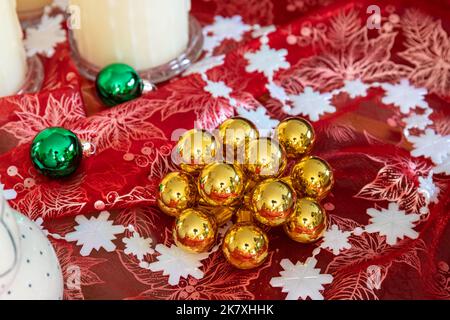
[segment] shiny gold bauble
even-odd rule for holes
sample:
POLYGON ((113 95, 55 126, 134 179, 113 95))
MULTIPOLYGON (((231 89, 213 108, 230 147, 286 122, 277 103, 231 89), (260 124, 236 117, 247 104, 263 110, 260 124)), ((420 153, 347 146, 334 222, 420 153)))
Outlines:
POLYGON ((176 151, 181 169, 186 172, 191 173, 197 172, 203 168, 206 165, 214 162, 219 151, 219 145, 215 137, 208 132, 204 130, 193 129, 185 133, 180 139, 176 147, 176 151))
POLYGON ((227 153, 227 159, 228 157, 228 153, 233 152, 235 158, 237 157, 240 150, 244 151, 244 147, 248 145, 250 141, 254 140, 259 138, 259 133, 255 125, 246 119, 238 117, 229 119, 222 123, 219 127, 219 135, 227 153))
POLYGON ((317 157, 306 157, 294 166, 292 173, 292 180, 294 186, 299 193, 320 200, 327 196, 331 190, 334 184, 333 172, 331 166, 324 160, 317 157))
POLYGON ((292 187, 280 179, 269 179, 262 182, 254 189, 251 200, 251 207, 253 210, 254 216, 256 220, 265 225, 272 227, 276 227, 284 224, 293 213, 295 209, 296 201, 296 193, 292 187))
POLYGON ((187 251, 198 253, 207 252, 215 244, 217 236, 217 225, 215 219, 199 210, 187 209, 177 218, 173 230, 173 237, 177 246, 187 251))
POLYGON ((327 228, 327 216, 325 211, 317 201, 311 198, 303 198, 298 200, 295 212, 290 218, 284 227, 285 232, 292 240, 306 244, 314 242, 321 238, 327 228))
POLYGON ((269 251, 269 241, 267 235, 259 228, 251 223, 247 222, 248 223, 239 223, 232 227, 226 234, 224 238, 222 248, 224 255, 230 264, 237 268, 245 270, 259 267, 267 259, 269 251))
POLYGON ((192 207, 196 199, 196 188, 190 177, 186 174, 178 172, 171 172, 160 182, 157 200, 158 207, 165 213, 171 216, 176 217, 180 215, 182 211, 192 207))
POLYGON ((202 170, 198 179, 198 189, 201 197, 208 205, 215 206, 227 206, 239 201, 240 196, 241 196, 245 186, 243 174, 239 167, 231 164, 221 163, 214 163, 207 166, 202 170))
POLYGON ((283 148, 275 141, 269 138, 262 138, 251 141, 246 149, 245 156, 245 166, 248 177, 256 181, 268 178, 278 177, 285 169, 287 161, 283 148))
POLYGON ((279 124, 276 130, 276 137, 278 141, 284 148, 288 157, 291 158, 299 158, 307 154, 312 150, 315 140, 315 133, 313 127, 309 122, 302 118, 297 117, 293 118, 290 118, 283 121, 279 124))

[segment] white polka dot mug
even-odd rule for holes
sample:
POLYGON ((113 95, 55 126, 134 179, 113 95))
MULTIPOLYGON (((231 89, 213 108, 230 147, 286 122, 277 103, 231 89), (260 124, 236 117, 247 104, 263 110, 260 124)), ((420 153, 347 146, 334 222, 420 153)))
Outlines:
POLYGON ((63 279, 60 265, 53 248, 50 242, 38 226, 26 217, 11 209, 0 190, 0 300, 55 300, 63 298, 63 279))

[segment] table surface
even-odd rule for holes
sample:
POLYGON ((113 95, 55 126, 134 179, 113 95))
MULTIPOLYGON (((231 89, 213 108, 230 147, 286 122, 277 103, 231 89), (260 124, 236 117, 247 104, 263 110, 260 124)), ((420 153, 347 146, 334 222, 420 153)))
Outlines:
MULTIPOLYGON (((64 272, 65 299, 450 299, 450 229, 449 225, 450 157, 450 3, 446 1, 418 1, 386 0, 378 1, 381 17, 380 28, 370 29, 372 13, 366 13, 371 1, 293 0, 193 0, 193 14, 204 26, 206 40, 204 58, 183 76, 159 86, 158 90, 132 102, 108 110, 96 98, 93 84, 80 78, 72 61, 67 41, 60 41, 59 15, 43 22, 47 28, 27 32, 27 38, 42 39, 41 57, 47 73, 41 93, 0 99, 0 180, 6 190, 14 190, 17 195, 10 204, 42 226, 54 245, 64 272), (330 226, 323 241, 309 245, 294 244, 279 228, 270 231, 271 252, 268 260, 261 268, 241 272, 227 264, 218 248, 204 255, 187 255, 173 245, 170 229, 174 221, 155 208, 155 194, 161 177, 175 168, 171 163, 172 131, 197 126, 212 129, 225 119, 237 115, 251 119, 263 130, 270 130, 290 114, 304 116, 313 122, 318 140, 312 153, 328 160, 335 171, 336 183, 332 193, 323 203, 330 217, 330 226), (49 126, 64 126, 95 145, 97 151, 86 158, 76 176, 64 181, 49 181, 32 168, 28 155, 29 143, 36 133, 49 126)), ((222 237, 229 224, 220 230, 222 237)))

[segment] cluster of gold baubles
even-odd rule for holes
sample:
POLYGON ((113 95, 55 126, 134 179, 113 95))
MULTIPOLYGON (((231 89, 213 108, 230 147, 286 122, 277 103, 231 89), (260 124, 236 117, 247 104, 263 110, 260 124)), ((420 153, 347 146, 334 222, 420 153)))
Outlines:
POLYGON ((241 269, 250 269, 260 266, 269 255, 269 241, 265 231, 273 227, 283 227, 286 234, 294 241, 305 244, 314 242, 320 239, 327 227, 327 214, 319 203, 330 191, 334 183, 332 168, 326 161, 309 155, 315 142, 315 133, 310 123, 301 118, 290 118, 280 123, 275 131, 274 138, 262 138, 254 124, 243 118, 232 118, 221 124, 217 131, 217 137, 207 131, 195 129, 187 132, 180 138, 175 151, 181 171, 170 173, 161 181, 158 198, 158 206, 165 213, 176 218, 173 230, 173 237, 177 246, 191 252, 199 253, 208 251, 217 243, 218 227, 226 223, 236 217, 236 224, 229 229, 223 239, 222 250, 227 260, 234 266, 241 269), (288 161, 298 161, 287 173, 288 161))

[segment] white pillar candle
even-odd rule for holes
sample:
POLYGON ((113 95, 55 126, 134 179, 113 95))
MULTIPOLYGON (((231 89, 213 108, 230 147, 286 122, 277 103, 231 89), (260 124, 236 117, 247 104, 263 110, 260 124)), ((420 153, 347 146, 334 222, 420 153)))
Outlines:
POLYGON ((17 0, 17 11, 21 19, 34 18, 34 17, 42 15, 45 6, 52 4, 52 0, 17 0))
POLYGON ((20 89, 24 82, 26 76, 27 70, 26 56, 23 41, 23 34, 16 11, 16 4, 15 0, 1 0, 0 3, 0 97, 14 94, 20 89))
POLYGON ((125 63, 139 70, 143 70, 161 65, 175 59, 187 48, 189 37, 189 22, 190 0, 70 0, 71 6, 78 6, 80 28, 73 30, 78 51, 83 59, 101 68, 116 62, 125 63))

